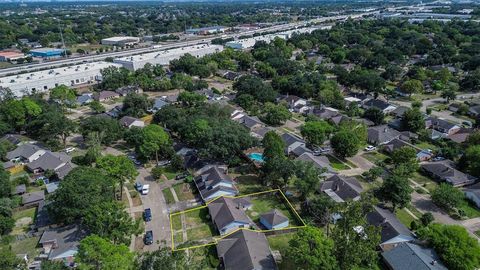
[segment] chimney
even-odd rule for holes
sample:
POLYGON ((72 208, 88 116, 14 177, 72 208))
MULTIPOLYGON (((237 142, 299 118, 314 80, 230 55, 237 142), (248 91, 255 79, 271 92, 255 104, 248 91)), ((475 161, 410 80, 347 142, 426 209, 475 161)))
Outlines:
POLYGON ((432 262, 431 260, 431 265, 436 265, 437 263, 436 259, 435 261, 434 259, 432 262))

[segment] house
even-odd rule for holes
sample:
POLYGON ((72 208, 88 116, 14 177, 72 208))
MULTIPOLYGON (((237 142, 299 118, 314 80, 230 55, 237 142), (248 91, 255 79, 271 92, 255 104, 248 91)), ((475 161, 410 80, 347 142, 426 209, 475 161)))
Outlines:
POLYGON ((404 225, 400 222, 394 214, 387 209, 385 209, 375 206, 373 211, 367 214, 367 222, 371 225, 381 228, 381 235, 380 248, 384 251, 390 250, 397 246, 401 243, 413 241, 415 239, 411 231, 404 225))
POLYGON ((117 106, 116 106, 109 111, 104 114, 105 115, 112 118, 118 118, 123 109, 123 105, 119 105, 117 106))
POLYGON ((264 138, 265 134, 270 131, 274 131, 276 129, 266 126, 258 126, 260 127, 255 127, 251 129, 250 134, 252 136, 260 140, 264 138))
POLYGON ((393 140, 385 144, 384 144, 382 149, 389 154, 393 153, 394 151, 399 149, 403 147, 409 147, 413 148, 416 152, 417 159, 420 161, 425 161, 429 160, 433 157, 433 153, 430 149, 426 149, 422 150, 414 145, 408 142, 401 139, 393 139, 393 140))
MULTIPOLYGON (((339 125, 343 122, 352 120, 351 119, 351 118, 342 114, 338 114, 338 115, 331 117, 331 118, 327 120, 334 125, 338 126, 339 125)), ((373 125, 373 122, 367 120, 367 121, 372 123, 373 125)))
POLYGON ((479 208, 480 208, 480 184, 476 184, 471 186, 463 190, 466 198, 467 198, 471 201, 479 208))
POLYGON ((46 153, 36 160, 27 164, 26 166, 29 170, 35 174, 45 173, 48 169, 56 173, 58 178, 62 179, 76 166, 71 163, 71 157, 64 153, 47 151, 46 153))
POLYGON ((100 91, 102 92, 98 92, 93 95, 94 99, 100 102, 102 102, 110 100, 117 98, 121 97, 120 96, 118 93, 111 91, 100 91))
POLYGON ((453 167, 453 162, 449 160, 442 160, 444 161, 433 162, 421 164, 421 169, 426 173, 438 181, 443 182, 447 182, 455 187, 459 187, 468 185, 476 183, 477 178, 468 174, 462 172, 458 170, 453 167))
POLYGON ((335 116, 337 116, 339 113, 340 112, 336 109, 328 107, 324 107, 320 108, 314 108, 309 111, 312 114, 324 120, 328 120, 335 116))
POLYGON ((243 229, 235 232, 218 241, 216 247, 218 256, 220 260, 221 269, 236 270, 273 270, 277 269, 274 258, 270 250, 268 242, 264 234, 262 233, 243 229))
POLYGON ((350 177, 341 175, 334 175, 329 178, 321 183, 320 191, 325 193, 327 195, 334 201, 338 203, 344 202, 347 200, 352 200, 356 201, 356 200, 360 199, 360 195, 363 189, 360 183, 354 177, 350 177))
POLYGON ((474 131, 473 129, 465 128, 462 127, 455 133, 447 136, 447 138, 457 143, 464 143, 468 138, 474 131))
POLYGON ((480 114, 480 104, 478 105, 474 105, 470 107, 469 106, 468 114, 473 117, 478 117, 480 114))
POLYGON ((280 210, 274 209, 266 213, 260 215, 260 222, 263 226, 269 230, 280 229, 285 228, 289 226, 289 220, 280 210))
POLYGON ((168 102, 162 97, 163 98, 158 98, 154 100, 154 103, 151 109, 149 109, 149 112, 154 113, 155 113, 161 109, 169 104, 169 102, 168 102))
POLYGON ((28 207, 37 205, 41 202, 44 202, 45 200, 45 194, 43 190, 39 191, 29 193, 25 193, 21 195, 22 199, 22 206, 28 207))
POLYGON ((362 107, 365 109, 373 108, 377 108, 385 114, 388 114, 393 111, 397 108, 396 106, 388 103, 388 102, 378 99, 371 99, 363 103, 362 107))
POLYGON ((312 150, 309 149, 305 146, 299 146, 295 148, 291 153, 293 155, 297 157, 298 157, 305 153, 312 153, 312 150))
POLYGON ((208 166, 209 168, 203 171, 196 177, 194 182, 198 189, 201 196, 204 201, 209 201, 213 199, 217 198, 221 196, 234 196, 238 194, 238 191, 235 186, 232 178, 225 173, 227 171, 217 166, 208 166))
POLYGON ((7 142, 15 146, 18 146, 22 144, 29 139, 21 135, 15 134, 7 134, 0 138, 0 142, 7 142))
POLYGON ((142 90, 142 89, 137 86, 129 85, 130 86, 126 86, 116 89, 115 92, 121 96, 125 96, 129 94, 136 94, 144 92, 142 90))
POLYGON ((307 100, 306 100, 294 95, 282 95, 284 96, 280 96, 277 100, 277 102, 284 102, 286 103, 289 110, 292 111, 296 112, 301 113, 305 112, 308 109, 307 104, 307 100))
POLYGON ((382 258, 387 267, 392 270, 446 270, 449 269, 440 262, 440 258, 433 249, 429 248, 423 247, 419 245, 411 243, 400 243, 399 245, 388 251, 382 252, 382 258))
POLYGON ((295 159, 297 160, 302 160, 300 161, 310 162, 316 167, 322 170, 325 169, 324 175, 327 174, 336 174, 335 170, 331 166, 330 162, 326 156, 315 156, 310 152, 306 152, 295 159))
POLYGON ((130 128, 135 127, 143 128, 145 126, 145 122, 137 118, 132 117, 128 116, 123 116, 119 121, 120 125, 126 128, 130 128))
POLYGON ((265 125, 264 124, 258 117, 254 116, 252 116, 244 115, 244 116, 238 119, 237 121, 244 126, 251 130, 256 127, 260 127, 265 125))
POLYGON ((400 132, 394 129, 390 128, 386 125, 381 125, 379 126, 371 127, 367 129, 367 141, 372 144, 376 145, 380 145, 385 144, 401 136, 400 132))
POLYGON ((51 229, 44 231, 39 241, 39 245, 43 248, 41 257, 46 257, 46 259, 54 261, 61 261, 70 266, 74 266, 74 258, 78 250, 79 243, 83 238, 87 236, 86 231, 82 229, 77 225, 70 225, 68 226, 51 229))
POLYGON ((27 189, 26 190, 26 186, 25 184, 21 184, 21 185, 16 186, 13 192, 12 193, 12 194, 17 195, 21 195, 25 193, 26 193, 27 189))
POLYGON ((408 109, 409 111, 409 108, 405 106, 398 106, 397 108, 390 112, 390 114, 397 118, 402 118, 404 114, 408 109))
POLYGON ((444 119, 432 117, 426 119, 425 124, 426 122, 426 128, 433 129, 448 136, 448 135, 452 135, 459 131, 461 127, 458 125, 450 122, 444 119))
POLYGON ((93 100, 94 102, 94 98, 92 93, 85 93, 77 97, 76 102, 77 104, 81 106, 91 103, 93 100))
POLYGON ((286 147, 285 149, 285 153, 288 155, 296 148, 300 146, 306 146, 305 141, 298 137, 290 133, 283 133, 281 137, 284 142, 286 147))
POLYGON ((243 202, 237 199, 223 196, 216 199, 210 203, 207 206, 214 225, 221 235, 227 234, 231 232, 240 228, 249 228, 254 224, 246 214, 245 210, 252 206, 247 204, 246 206, 243 202))
POLYGON ((33 144, 24 144, 19 146, 15 149, 13 151, 7 152, 6 157, 6 159, 10 161, 15 163, 19 162, 26 163, 32 162, 36 160, 46 153, 47 150, 44 149, 37 145, 33 144))

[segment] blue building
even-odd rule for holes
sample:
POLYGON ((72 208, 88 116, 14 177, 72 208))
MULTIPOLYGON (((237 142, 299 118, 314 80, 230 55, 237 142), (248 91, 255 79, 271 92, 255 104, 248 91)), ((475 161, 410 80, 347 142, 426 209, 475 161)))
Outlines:
POLYGON ((272 210, 272 211, 265 213, 260 216, 260 223, 264 226, 269 230, 276 229, 280 229, 285 228, 289 226, 289 221, 287 217, 280 211, 276 209, 272 210))
POLYGON ((39 57, 47 59, 52 58, 57 58, 62 56, 65 54, 65 50, 64 49, 48 48, 41 48, 37 49, 34 49, 30 51, 31 56, 34 57, 39 57))

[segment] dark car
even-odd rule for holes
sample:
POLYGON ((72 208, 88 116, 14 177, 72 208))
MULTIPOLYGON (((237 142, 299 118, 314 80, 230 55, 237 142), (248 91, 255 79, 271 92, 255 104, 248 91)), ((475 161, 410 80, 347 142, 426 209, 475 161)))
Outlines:
POLYGON ((140 182, 136 182, 134 185, 134 186, 137 191, 141 191, 143 186, 140 182))
POLYGON ((153 233, 150 229, 150 231, 147 231, 144 237, 144 243, 145 245, 149 245, 153 244, 153 233))
POLYGON ((152 215, 151 210, 152 209, 148 208, 144 210, 144 220, 147 222, 152 220, 152 215))

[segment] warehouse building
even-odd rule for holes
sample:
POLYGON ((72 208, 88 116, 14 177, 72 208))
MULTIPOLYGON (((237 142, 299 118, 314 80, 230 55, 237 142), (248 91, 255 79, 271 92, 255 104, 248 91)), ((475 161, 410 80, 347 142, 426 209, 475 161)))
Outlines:
POLYGON ((92 84, 102 80, 100 70, 112 66, 122 67, 121 65, 107 62, 96 62, 73 66, 65 67, 47 70, 24 74, 14 75, 0 78, 0 86, 11 89, 14 95, 18 97, 29 94, 33 92, 44 92, 60 85, 64 85, 73 87, 92 84))
POLYGON ((37 48, 39 49, 34 49, 30 50, 30 53, 32 57, 38 57, 46 59, 57 58, 58 58, 64 55, 65 51, 64 49, 48 48, 37 48))
POLYGON ((25 57, 25 55, 23 53, 15 51, 1 51, 0 54, 0 62, 15 62, 20 59, 24 59, 25 57))
POLYGON ((150 53, 120 58, 114 60, 114 63, 122 64, 126 68, 134 71, 143 68, 145 64, 149 63, 153 65, 169 65, 170 61, 177 59, 186 54, 190 54, 198 58, 210 54, 222 51, 224 46, 217 45, 201 44, 199 45, 189 46, 150 53))
POLYGON ((195 35, 206 35, 220 33, 225 33, 223 32, 227 31, 228 27, 222 26, 210 26, 212 27, 194 28, 186 30, 186 34, 195 35))
POLYGON ((106 38, 101 40, 101 44, 105 45, 120 46, 132 45, 137 44, 140 42, 140 38, 136 37, 126 36, 122 36, 124 37, 116 37, 106 38))

